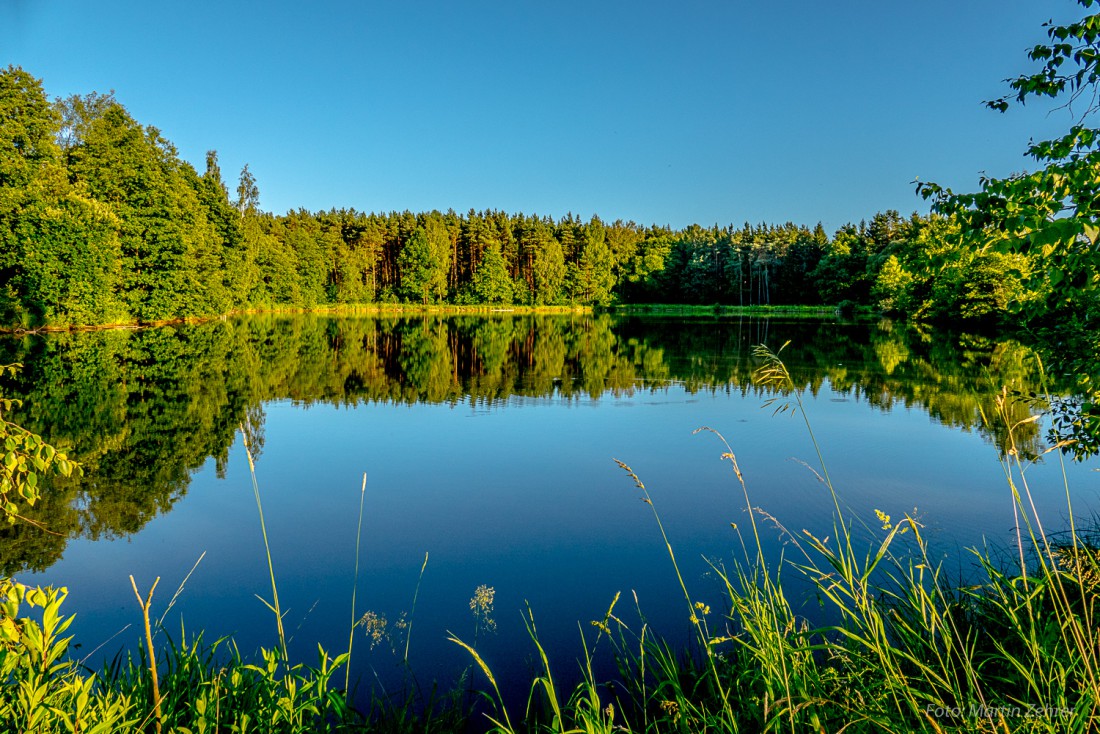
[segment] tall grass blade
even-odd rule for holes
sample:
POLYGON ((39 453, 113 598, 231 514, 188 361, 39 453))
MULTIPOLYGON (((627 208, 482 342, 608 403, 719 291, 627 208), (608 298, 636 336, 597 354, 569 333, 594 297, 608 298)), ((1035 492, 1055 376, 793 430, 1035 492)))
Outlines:
POLYGON ((275 575, 270 546, 262 505, 253 456, 249 444, 248 434, 243 425, 239 426, 249 466, 251 480, 258 512, 265 550, 272 592, 272 603, 263 602, 273 611, 276 619, 278 638, 283 656, 283 660, 289 662, 289 656, 287 650, 287 640, 284 627, 283 616, 279 600, 275 575))
POLYGON ((357 533, 356 538, 355 562, 351 600, 351 620, 349 630, 348 648, 347 652, 348 658, 345 675, 345 694, 350 696, 350 689, 351 657, 353 648, 354 632, 357 625, 356 597, 359 580, 360 550, 365 497, 365 491, 368 475, 364 472, 362 480, 357 533))

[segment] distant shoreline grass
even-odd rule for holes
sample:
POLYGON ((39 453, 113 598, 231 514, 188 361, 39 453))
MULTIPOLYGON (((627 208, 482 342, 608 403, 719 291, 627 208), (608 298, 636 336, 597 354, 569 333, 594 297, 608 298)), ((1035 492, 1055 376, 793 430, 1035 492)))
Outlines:
POLYGON ((487 314, 510 313, 525 315, 589 314, 593 312, 593 307, 580 305, 544 306, 489 304, 459 305, 455 304, 414 304, 384 303, 382 304, 337 304, 298 309, 264 309, 239 311, 234 314, 289 313, 316 314, 378 314, 382 315, 401 314, 487 314))
MULTIPOLYGON (((214 316, 182 318, 150 322, 122 322, 94 325, 68 324, 33 327, 0 326, 0 334, 11 335, 109 330, 131 330, 173 325, 205 323, 245 315, 289 314, 296 315, 370 315, 385 316, 448 315, 583 315, 601 313, 620 315, 683 316, 746 316, 798 318, 820 318, 833 317, 845 310, 838 306, 816 305, 755 305, 751 306, 668 304, 612 304, 608 306, 475 304, 469 305, 447 304, 410 304, 396 303, 350 304, 329 304, 312 307, 281 307, 240 309, 214 316)), ((877 316, 877 311, 870 307, 858 306, 844 313, 857 317, 877 316)))
MULTIPOLYGON (((744 306, 716 304, 712 305, 666 304, 616 304, 605 308, 609 313, 663 316, 667 315, 684 316, 759 316, 764 317, 779 316, 793 318, 819 318, 836 316, 841 310, 840 306, 828 305, 758 305, 744 306)), ((851 312, 857 316, 878 315, 875 309, 868 307, 857 307, 851 312)))
POLYGON ((182 324, 198 324, 246 315, 286 314, 295 315, 449 315, 453 314, 494 315, 504 313, 522 315, 568 315, 591 314, 594 310, 592 306, 572 305, 555 306, 501 305, 409 304, 384 303, 380 304, 330 304, 313 307, 283 307, 239 309, 215 316, 191 317, 149 322, 121 322, 93 325, 70 324, 66 325, 45 325, 37 327, 0 326, 0 334, 15 335, 42 333, 112 330, 132 330, 182 324))

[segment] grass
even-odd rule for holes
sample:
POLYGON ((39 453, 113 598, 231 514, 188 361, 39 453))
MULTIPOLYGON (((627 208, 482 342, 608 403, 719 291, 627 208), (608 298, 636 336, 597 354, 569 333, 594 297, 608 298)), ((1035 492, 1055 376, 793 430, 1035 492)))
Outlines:
MULTIPOLYGON (((271 601, 259 599, 275 617, 275 646, 247 657, 226 637, 208 644, 203 633, 189 637, 183 626, 175 639, 151 613, 158 577, 143 597, 133 576, 129 576, 143 621, 144 637, 133 652, 124 651, 96 672, 70 656, 70 638, 64 636, 74 617, 61 615, 61 607, 68 593, 65 589, 31 587, 0 577, 0 732, 96 734, 108 732, 177 732, 185 734, 224 732, 450 732, 462 729, 469 718, 469 702, 460 687, 443 693, 434 685, 425 693, 409 670, 404 688, 389 696, 372 691, 367 706, 354 707, 349 672, 356 627, 365 626, 356 615, 359 546, 366 486, 365 474, 361 491, 348 651, 333 655, 318 646, 316 664, 306 665, 289 659, 276 577, 248 435, 242 428, 272 589, 271 601), (164 638, 158 655, 153 645, 154 631, 164 638)), ((412 617, 403 621, 407 669, 412 617)), ((426 553, 413 599, 413 613, 428 559, 426 553)), ((168 604, 169 610, 183 589, 183 584, 168 604)))
MULTIPOLYGON (((637 603, 625 612, 618 593, 602 616, 580 630, 578 665, 560 669, 540 641, 533 609, 523 614, 535 662, 523 710, 502 696, 498 679, 477 649, 477 630, 492 618, 492 588, 480 587, 470 602, 476 625, 472 644, 452 634, 449 639, 466 650, 485 689, 471 699, 460 685, 448 693, 410 685, 394 697, 373 697, 364 711, 352 707, 347 690, 353 635, 345 652, 334 656, 319 648, 315 665, 292 664, 281 642, 255 659, 243 657, 231 640, 167 635, 154 656, 150 632, 134 654, 119 655, 101 671, 90 672, 69 658, 63 589, 34 589, 0 579, 0 722, 13 722, 15 731, 56 732, 167 731, 182 732, 439 731, 543 732, 601 734, 616 732, 1090 732, 1100 727, 1100 548, 1097 522, 1078 527, 1067 486, 1068 531, 1050 533, 1035 512, 1024 461, 1010 440, 1027 420, 1011 422, 1011 396, 1003 391, 989 420, 1004 422, 1010 443, 1001 465, 1019 528, 1006 562, 985 551, 971 551, 977 574, 965 584, 951 583, 930 555, 918 517, 858 517, 848 510, 819 451, 816 471, 833 504, 833 523, 827 536, 788 531, 755 504, 733 449, 717 431, 699 429, 720 441, 739 503, 748 510, 748 523, 732 527, 740 541, 740 557, 710 566, 723 591, 721 608, 710 608, 686 580, 656 504, 641 478, 623 462, 618 463, 647 504, 675 575, 691 640, 684 646, 672 645, 650 627, 637 603), (802 605, 788 593, 794 580, 811 584, 830 624, 815 624, 795 611, 802 605), (785 533, 789 557, 765 557, 765 533, 785 533), (606 659, 618 668, 611 679, 597 673, 606 659)), ((812 439, 813 425, 779 355, 760 348, 757 379, 777 390, 776 411, 798 410, 812 439)), ((282 621, 271 562, 272 612, 282 621)), ((147 624, 152 592, 143 599, 134 586, 147 624)), ((353 586, 352 633, 358 625, 353 586)))
MULTIPOLYGON (((170 324, 206 322, 244 314, 304 314, 337 315, 404 316, 435 315, 490 315, 500 313, 519 315, 573 315, 607 311, 612 313, 671 316, 781 316, 785 318, 819 318, 836 316, 840 307, 833 305, 772 305, 768 304, 744 306, 730 305, 650 304, 613 304, 606 306, 568 305, 457 304, 357 303, 325 304, 312 307, 290 306, 276 306, 240 309, 219 315, 199 317, 188 317, 156 322, 124 322, 94 325, 60 324, 42 325, 34 328, 0 327, 0 333, 31 333, 65 331, 86 331, 145 328, 170 324)), ((870 306, 852 306, 842 311, 853 316, 866 317, 879 315, 878 309, 870 306)))
MULTIPOLYGON (((818 476, 835 505, 832 531, 826 536, 787 533, 795 558, 765 559, 757 517, 770 517, 754 505, 732 449, 718 433, 750 518, 740 560, 712 568, 724 587, 727 607, 718 614, 691 595, 657 509, 640 478, 620 462, 651 509, 685 600, 693 638, 686 649, 671 647, 649 628, 640 609, 633 623, 610 607, 590 641, 582 631, 581 681, 564 696, 532 623, 527 627, 543 670, 532 683, 523 719, 510 714, 498 694, 489 731, 587 732, 634 731, 657 732, 1089 732, 1100 726, 1100 683, 1098 679, 1100 564, 1095 528, 1082 533, 1072 521, 1068 534, 1046 535, 1027 486, 1027 466, 1011 446, 1002 463, 1019 524, 1014 563, 1005 567, 985 552, 972 551, 980 575, 967 585, 947 584, 942 568, 931 560, 919 520, 909 515, 896 522, 880 511, 873 523, 848 513, 822 459, 818 476), (811 583, 832 625, 815 627, 797 614, 783 587, 793 574, 811 583), (612 686, 592 678, 594 647, 607 639, 620 673, 612 686)), ((814 430, 779 355, 761 348, 758 379, 778 389, 785 400, 777 409, 801 411, 812 439, 814 430)), ((1008 394, 1002 393, 994 420, 1009 421, 1008 394)), ((493 675, 472 647, 466 646, 487 677, 493 675)), ((1010 438, 1023 424, 1006 425, 1010 438)))
POLYGON ((356 304, 329 304, 306 308, 292 307, 282 308, 249 309, 234 313, 287 313, 347 315, 447 315, 466 314, 481 315, 499 313, 513 313, 518 315, 579 314, 592 313, 593 307, 580 305, 542 306, 502 304, 445 304, 388 303, 356 304))
POLYGON ((45 324, 32 327, 26 326, 0 326, 0 334, 26 334, 59 332, 149 328, 166 325, 200 323, 246 314, 294 314, 391 316, 396 315, 457 315, 462 314, 485 315, 505 312, 520 315, 590 314, 594 310, 592 306, 580 305, 535 306, 529 305, 495 304, 424 304, 391 302, 393 303, 352 303, 324 304, 311 307, 299 306, 273 306, 237 309, 223 314, 204 316, 191 316, 155 321, 124 321, 99 324, 45 324))
MULTIPOLYGON (((774 316, 786 318, 813 318, 832 317, 838 314, 838 307, 831 305, 758 305, 744 306, 715 304, 711 305, 667 304, 616 304, 606 309, 617 314, 633 314, 663 316, 693 316, 697 317, 716 316, 746 316, 765 317, 774 316)), ((860 307, 851 312, 855 315, 870 316, 876 313, 875 309, 860 307)))

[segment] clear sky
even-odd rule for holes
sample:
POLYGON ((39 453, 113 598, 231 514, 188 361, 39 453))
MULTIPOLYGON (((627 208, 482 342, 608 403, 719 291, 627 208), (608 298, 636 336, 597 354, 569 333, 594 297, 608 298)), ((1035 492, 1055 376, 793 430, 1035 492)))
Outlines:
POLYGON ((196 0, 181 3, 49 0, 0 0, 0 65, 16 64, 42 80, 51 97, 112 90, 140 123, 157 126, 201 172, 206 149, 216 149, 231 190, 245 162, 258 178, 262 207, 273 212, 353 207, 362 211, 498 209, 558 217, 566 213, 671 225, 760 222, 824 223, 828 230, 886 209, 927 211, 911 183, 916 177, 972 191, 982 172, 1000 176, 1029 167, 1023 153, 1030 138, 1052 137, 1071 123, 1067 114, 1038 105, 1000 115, 979 104, 1006 91, 1002 79, 1029 70, 1024 51, 1045 38, 1041 22, 1080 16, 1072 0, 804 0, 651 1, 408 0, 388 2, 244 2, 196 0))

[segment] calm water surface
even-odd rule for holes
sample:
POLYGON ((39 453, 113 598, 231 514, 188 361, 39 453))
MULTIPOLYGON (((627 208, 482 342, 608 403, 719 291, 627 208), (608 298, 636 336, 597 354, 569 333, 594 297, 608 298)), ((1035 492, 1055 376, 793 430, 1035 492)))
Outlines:
MULTIPOLYGON (((55 484, 33 517, 64 536, 48 535, 23 526, 0 531, 0 570, 29 583, 67 585, 77 643, 103 657, 138 640, 138 611, 127 576, 146 587, 160 576, 154 611, 160 613, 201 555, 201 559, 165 620, 168 631, 206 629, 208 639, 231 633, 245 652, 276 644, 274 620, 255 595, 271 596, 264 550, 241 429, 253 436, 259 487, 293 654, 312 662, 317 642, 334 651, 346 650, 362 477, 367 473, 357 610, 386 617, 390 631, 410 607, 425 554, 429 555, 413 620, 410 660, 421 679, 448 682, 470 661, 445 639, 447 629, 472 642, 475 623, 468 604, 479 584, 494 588, 497 632, 478 636, 478 647, 505 681, 527 675, 531 652, 520 614, 529 603, 545 644, 571 672, 580 634, 622 590, 621 616, 636 619, 632 591, 651 626, 674 638, 687 630, 687 614, 650 509, 614 458, 628 463, 647 485, 692 587, 701 598, 721 598, 705 559, 720 562, 741 556, 733 524, 747 521, 744 498, 715 435, 694 430, 706 425, 724 434, 744 471, 752 502, 792 531, 830 532, 832 500, 807 464, 821 470, 801 414, 773 412, 786 399, 752 383, 754 344, 789 345, 783 353, 834 482, 853 515, 875 526, 875 508, 897 517, 916 510, 937 553, 963 576, 970 567, 966 546, 1008 547, 1015 521, 1001 463, 1007 445, 1004 429, 983 426, 1002 387, 1026 393, 1039 388, 1034 361, 1025 347, 988 336, 938 334, 892 324, 596 316, 387 319, 259 316, 176 328, 23 337, 0 343, 1 360, 26 365, 4 391, 27 401, 16 419, 69 448, 87 467, 83 480, 55 484)), ((1054 451, 1028 470, 1028 480, 1047 525, 1063 527, 1067 515, 1060 454, 1054 451)), ((385 640, 375 647, 358 631, 354 674, 364 682, 391 680, 400 660, 385 640)), ((1065 463, 1076 513, 1098 510, 1096 462, 1065 463)), ((1024 425, 1016 439, 1023 456, 1039 456, 1049 443, 1044 422, 1024 425)), ((765 540, 776 559, 785 544, 781 531, 770 528, 765 540)), ((1013 420, 1028 416, 1027 405, 1012 404, 1013 420)))

